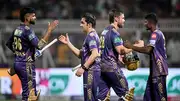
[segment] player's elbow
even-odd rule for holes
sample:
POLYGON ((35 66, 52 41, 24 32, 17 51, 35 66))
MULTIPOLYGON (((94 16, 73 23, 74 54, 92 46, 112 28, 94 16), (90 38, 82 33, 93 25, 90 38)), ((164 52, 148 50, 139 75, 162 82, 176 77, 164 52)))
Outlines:
POLYGON ((146 51, 147 54, 151 54, 152 50, 153 52, 153 47, 149 46, 147 46, 146 51))
POLYGON ((82 49, 80 49, 77 53, 76 55, 80 60, 82 56, 82 49))
POLYGON ((99 56, 98 50, 97 49, 93 49, 95 50, 92 50, 92 56, 95 58, 99 56))

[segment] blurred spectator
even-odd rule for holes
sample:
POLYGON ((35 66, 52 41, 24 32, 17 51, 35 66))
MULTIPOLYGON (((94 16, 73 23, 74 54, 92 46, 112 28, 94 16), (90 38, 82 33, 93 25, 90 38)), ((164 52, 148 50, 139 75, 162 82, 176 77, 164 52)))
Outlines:
POLYGON ((43 18, 56 18, 69 19, 73 19, 71 18, 77 19, 85 12, 90 12, 96 15, 97 18, 102 19, 109 17, 107 15, 110 9, 116 8, 117 9, 122 9, 125 13, 126 17, 131 18, 137 17, 141 17, 146 13, 151 12, 155 12, 160 17, 176 17, 180 16, 180 0, 1 0, 0 3, 0 10, 2 14, 0 15, 0 19, 17 19, 19 15, 18 15, 20 8, 27 6, 31 6, 35 8, 37 13, 38 19, 43 18))

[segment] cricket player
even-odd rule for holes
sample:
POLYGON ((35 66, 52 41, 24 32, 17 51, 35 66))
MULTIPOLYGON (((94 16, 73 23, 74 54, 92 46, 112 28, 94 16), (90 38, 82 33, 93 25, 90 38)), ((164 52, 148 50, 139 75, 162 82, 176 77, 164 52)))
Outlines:
POLYGON ((34 101, 38 100, 38 99, 40 92, 37 93, 36 89, 36 85, 35 76, 36 75, 35 70, 35 53, 36 49, 42 49, 46 44, 50 36, 52 31, 55 29, 58 24, 58 20, 52 21, 54 22, 49 23, 47 31, 44 36, 41 40, 38 39, 30 25, 34 25, 36 20, 35 9, 30 7, 25 7, 20 10, 20 16, 21 24, 17 27, 16 27, 6 44, 6 45, 14 54, 15 59, 14 62, 14 66, 13 68, 15 72, 18 76, 21 82, 22 86, 22 101, 34 101))
POLYGON ((82 65, 77 71, 75 75, 81 77, 79 76, 83 75, 84 93, 84 101, 98 101, 97 97, 98 91, 98 84, 100 77, 100 65, 99 67, 100 58, 98 58, 99 56, 99 44, 100 44, 98 35, 94 28, 95 28, 96 23, 96 19, 95 16, 89 13, 84 14, 81 19, 80 26, 82 27, 83 31, 86 35, 86 37, 85 39, 81 50, 78 49, 72 45, 67 34, 65 35, 67 36, 60 36, 59 40, 63 43, 67 45, 72 51, 75 55, 81 59, 81 65, 82 65))
POLYGON ((101 54, 101 64, 100 62, 101 68, 101 76, 102 80, 100 81, 99 88, 99 92, 98 97, 100 101, 109 101, 108 96, 111 86, 119 97, 119 101, 132 101, 133 99, 133 95, 132 91, 135 89, 131 89, 129 92, 128 83, 121 69, 123 66, 119 61, 118 57, 121 55, 126 54, 133 51, 130 49, 128 49, 123 46, 123 41, 118 30, 118 29, 123 27, 124 26, 125 18, 124 13, 115 9, 114 9, 110 11, 109 16, 109 21, 110 25, 104 29, 102 33, 101 34, 100 40, 101 54))
MULTIPOLYGON (((150 13, 145 16, 145 20, 144 24, 147 29, 151 31, 149 42, 149 44, 143 47, 133 46, 132 46, 130 42, 126 41, 124 45, 128 48, 141 53, 148 54, 150 57, 150 72, 146 87, 145 93, 144 96, 144 101, 167 101, 167 97, 166 82, 166 78, 168 74, 168 68, 166 52, 165 43, 165 38, 161 30, 157 27, 158 20, 155 14, 154 13, 150 13)), ((138 43, 145 43, 142 41, 138 43)))

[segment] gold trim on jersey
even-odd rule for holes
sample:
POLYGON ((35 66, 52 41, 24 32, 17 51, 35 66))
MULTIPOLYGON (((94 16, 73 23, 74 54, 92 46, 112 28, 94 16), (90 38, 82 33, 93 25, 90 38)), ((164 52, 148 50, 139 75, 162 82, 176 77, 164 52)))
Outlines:
POLYGON ((38 48, 41 49, 48 43, 43 39, 41 39, 38 43, 38 48))

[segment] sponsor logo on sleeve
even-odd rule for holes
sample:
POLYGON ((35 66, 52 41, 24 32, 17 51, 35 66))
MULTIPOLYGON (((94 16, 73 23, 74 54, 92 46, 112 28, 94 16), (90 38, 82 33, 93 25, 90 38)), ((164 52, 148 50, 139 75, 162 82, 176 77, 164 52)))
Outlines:
POLYGON ((157 36, 156 33, 153 33, 151 36, 152 39, 156 39, 157 36))
POLYGON ((96 41, 95 40, 91 40, 89 43, 89 46, 93 46, 96 45, 96 41))
POLYGON ((154 45, 156 41, 154 40, 150 40, 150 44, 153 44, 154 45))

